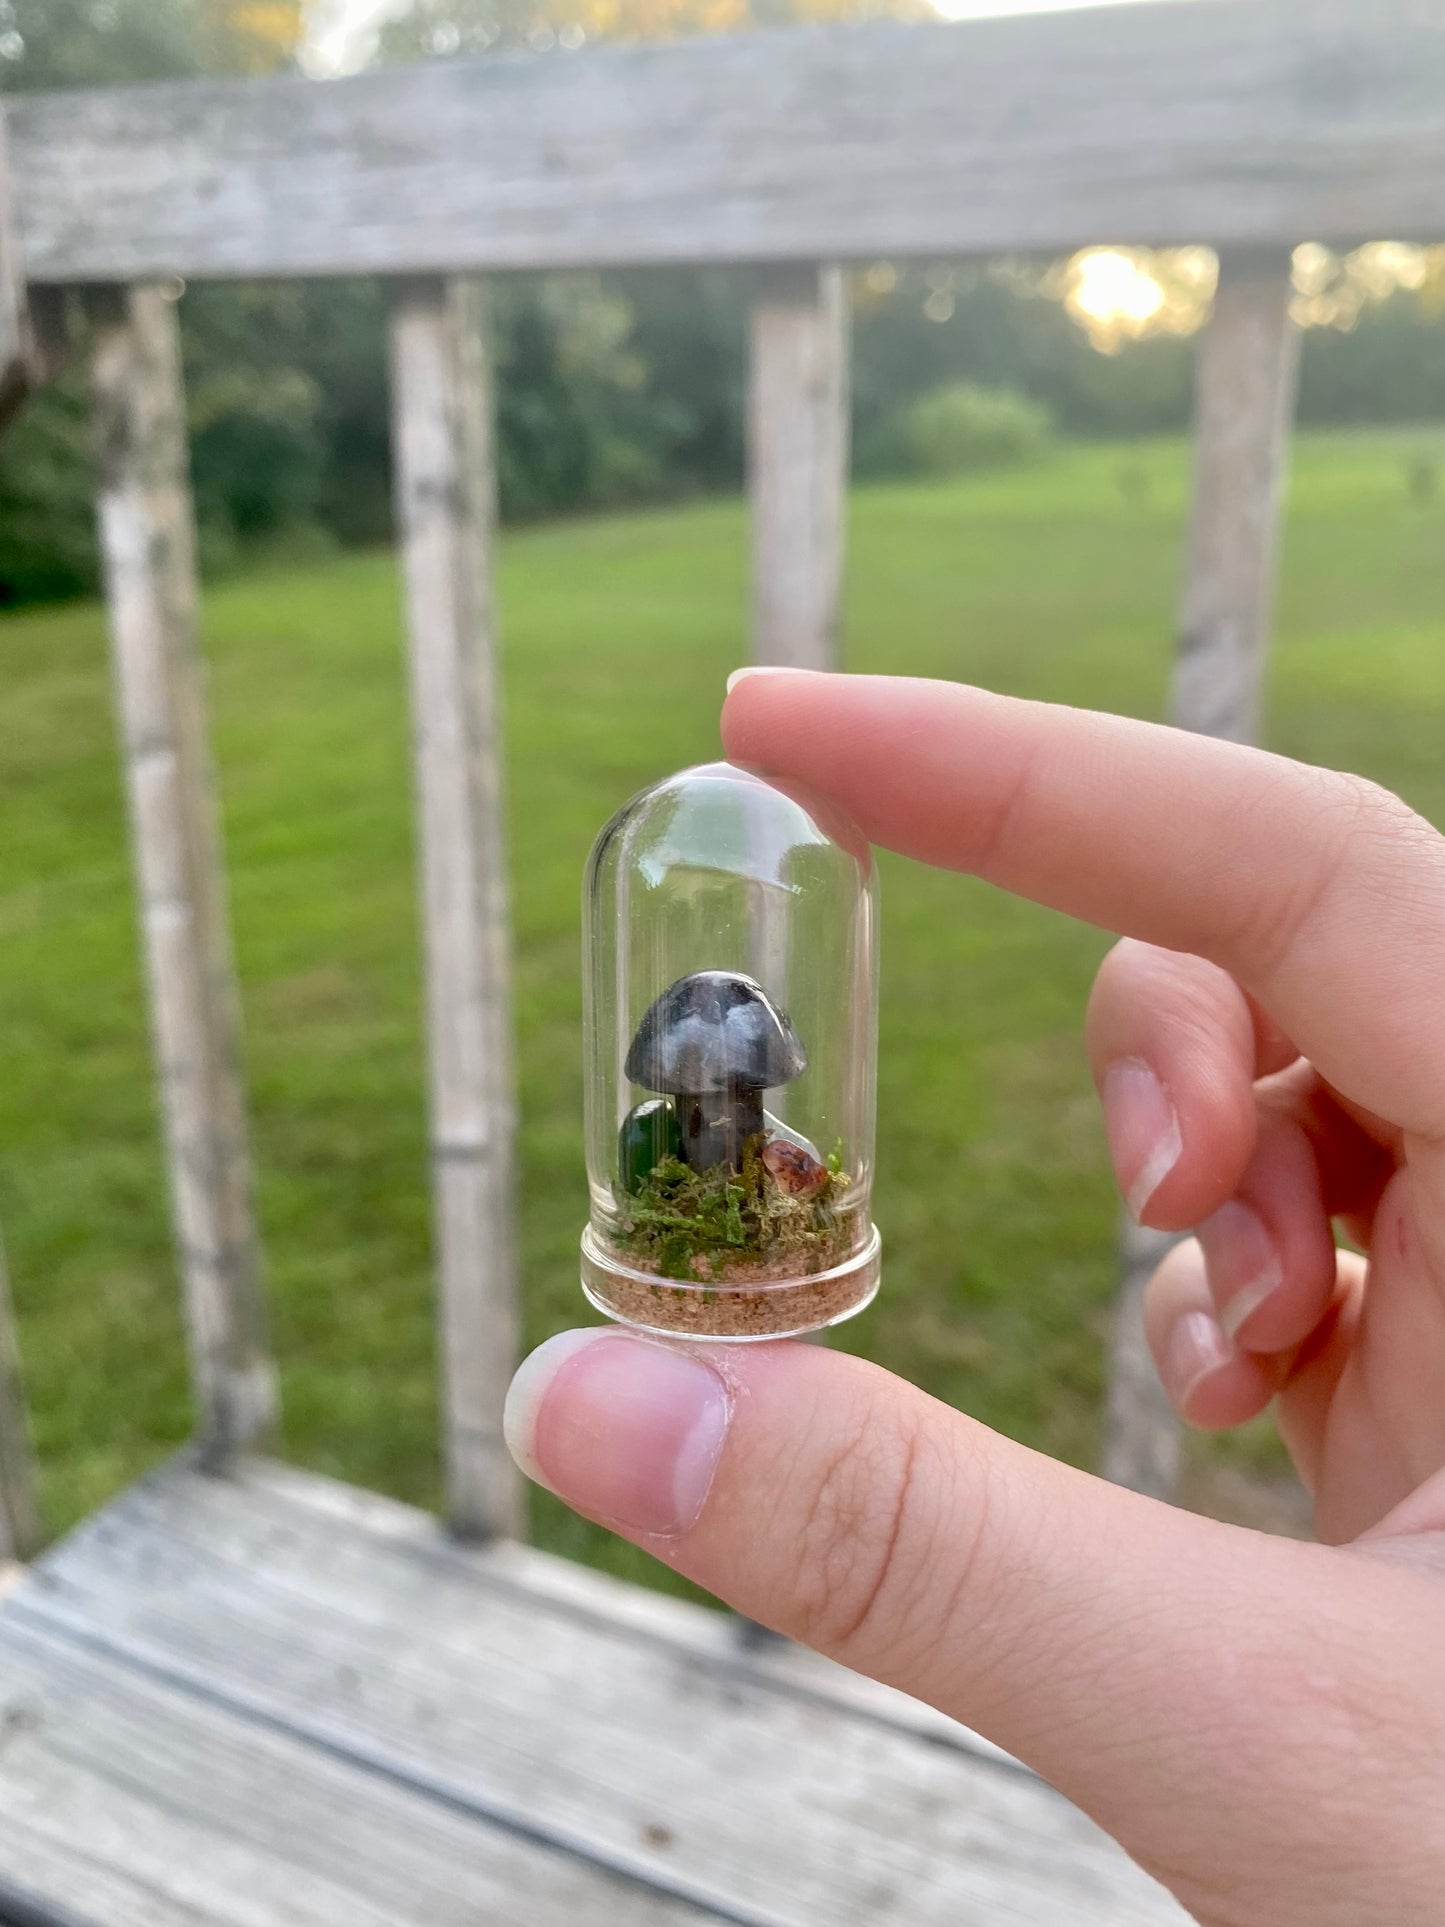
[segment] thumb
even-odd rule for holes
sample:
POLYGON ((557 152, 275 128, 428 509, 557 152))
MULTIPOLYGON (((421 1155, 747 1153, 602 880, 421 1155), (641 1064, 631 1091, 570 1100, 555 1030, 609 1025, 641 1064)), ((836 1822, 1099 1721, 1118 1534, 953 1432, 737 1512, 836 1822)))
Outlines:
POLYGON ((685 1351, 607 1328, 561 1334, 523 1364, 508 1404, 508 1438, 522 1467, 537 1481, 757 1620, 939 1707, 1025 1760, 1088 1811, 1203 1918, 1287 1926, 1358 1918, 1330 1911, 1368 1832, 1368 1866, 1418 1867, 1435 1777, 1418 1773, 1420 1696, 1445 1704, 1436 1587, 1401 1562, 1276 1540, 1181 1513, 1029 1452, 858 1359, 795 1343, 685 1351), (1384 1727, 1362 1757, 1401 1761, 1398 1786, 1359 1824, 1363 1726, 1384 1727))

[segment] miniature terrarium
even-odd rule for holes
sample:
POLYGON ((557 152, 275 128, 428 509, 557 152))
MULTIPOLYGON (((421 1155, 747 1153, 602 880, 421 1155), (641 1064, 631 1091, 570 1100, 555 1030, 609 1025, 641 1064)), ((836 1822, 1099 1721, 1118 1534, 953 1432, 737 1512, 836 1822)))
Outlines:
POLYGON ((586 1134, 591 1212, 582 1240, 582 1285, 591 1303, 617 1320, 659 1333, 734 1340, 797 1335, 857 1313, 878 1289, 880 1239, 870 1220, 876 1045, 877 898, 872 853, 855 829, 823 804, 722 762, 684 771, 636 797, 604 828, 590 859, 585 880, 586 1134))

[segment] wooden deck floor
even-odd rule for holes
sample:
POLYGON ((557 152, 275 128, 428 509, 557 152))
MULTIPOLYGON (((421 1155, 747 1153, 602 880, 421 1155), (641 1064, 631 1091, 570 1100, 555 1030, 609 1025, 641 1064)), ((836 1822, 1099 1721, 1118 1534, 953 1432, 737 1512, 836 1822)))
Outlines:
POLYGON ((717 1921, 776 1927, 1162 1927, 1184 1916, 1089 1823, 1006 1757, 928 1710, 776 1641, 751 1641, 725 1617, 629 1588, 518 1545, 460 1551, 422 1513, 269 1463, 252 1461, 222 1480, 177 1465, 129 1491, 20 1579, 0 1609, 0 1922, 57 1927, 384 1927, 514 1923, 528 1927, 671 1927, 717 1921))

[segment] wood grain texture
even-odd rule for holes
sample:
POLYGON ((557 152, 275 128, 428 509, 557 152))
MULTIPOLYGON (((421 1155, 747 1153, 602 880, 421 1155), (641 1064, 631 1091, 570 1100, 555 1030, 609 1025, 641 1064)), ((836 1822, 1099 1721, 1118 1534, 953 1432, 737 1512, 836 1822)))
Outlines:
POLYGON ((179 1250, 200 1433, 209 1451, 220 1456, 269 1432, 276 1412, 275 1376, 267 1348, 239 1065, 239 1025, 197 638, 194 533, 187 471, 180 350, 175 305, 158 289, 146 286, 97 304, 92 366, 99 466, 99 532, 175 1229, 179 1250))
POLYGON ((120 1927, 473 1927, 482 1922, 544 1927, 622 1921, 641 1927, 691 1927, 712 1915, 548 1844, 465 1811, 124 1663, 33 1621, 0 1617, 0 1919, 120 1927))
POLYGON ((189 83, 16 98, 11 109, 23 244, 33 280, 474 270, 639 262, 814 259, 1066 249, 1093 241, 1260 243, 1440 235, 1445 194, 1445 0, 1203 0, 945 25, 874 25, 531 57, 433 63, 318 85, 301 79, 189 83))
POLYGON ((5 1255, 0 1245, 0 1596, 4 1596, 3 1573, 7 1561, 27 1559, 38 1550, 41 1538, 37 1498, 35 1464, 31 1447, 5 1255))
MULTIPOLYGON (((467 1584, 517 1593, 560 1612, 676 1650, 703 1665, 768 1677, 787 1689, 1023 1771, 1004 1751, 950 1718, 892 1688, 863 1677, 818 1654, 775 1636, 755 1646, 745 1621, 632 1584, 512 1539, 493 1540, 483 1549, 461 1548, 441 1534, 433 1517, 385 1495, 270 1460, 250 1457, 234 1463, 226 1475, 226 1490, 257 1516, 271 1516, 288 1531, 359 1537, 374 1546, 392 1546, 399 1558, 430 1562, 440 1557, 464 1574, 467 1584)), ((174 1481, 188 1479, 179 1464, 161 1473, 162 1504, 170 1504, 174 1481)), ((138 1486, 132 1496, 137 1504, 148 1503, 147 1488, 138 1486)))
POLYGON ((451 1544, 426 1520, 385 1503, 356 1512, 325 1490, 313 1505, 293 1472, 276 1483, 246 1465, 231 1479, 173 1470, 133 1492, 55 1551, 4 1612, 290 1733, 461 1808, 532 1830, 624 1875, 664 1881, 673 1894, 732 1919, 780 1927, 1023 1927, 1159 1927, 1182 1920, 1170 1901, 1055 1792, 1018 1768, 829 1694, 817 1678, 802 1686, 753 1666, 724 1619, 713 1651, 694 1629, 700 1609, 649 1600, 644 1623, 611 1608, 614 1589, 578 1573, 561 1594, 531 1578, 543 1557, 506 1544, 474 1552, 451 1544))
MULTIPOLYGON (((1171 702, 1171 720, 1183 728, 1239 742, 1256 740, 1275 585, 1275 568, 1298 366, 1298 331, 1290 317, 1292 286, 1288 251, 1224 253, 1214 311, 1197 348, 1193 501, 1171 702)), ((1173 1496, 1181 1460, 1180 1427, 1153 1369, 1142 1331, 1142 1303, 1149 1276, 1174 1239, 1129 1226, 1121 1248, 1122 1283, 1115 1314, 1104 1462, 1107 1477, 1158 1498, 1173 1496)))
POLYGON ((748 478, 751 516, 753 659, 761 663, 815 669, 836 667, 849 456, 848 325, 846 293, 840 269, 800 264, 760 270, 751 313, 748 478))
POLYGON ((393 312, 392 359, 397 506, 406 594, 422 877, 448 1515, 457 1530, 471 1537, 524 1530, 521 1482, 501 1435, 502 1407, 520 1342, 514 1214, 515 1120, 510 1041, 509 934, 491 575, 495 517, 491 390, 483 332, 483 297, 476 283, 432 280, 408 285, 393 312))
POLYGON ((1290 318, 1292 287, 1287 255, 1223 254, 1213 314, 1199 340, 1195 403, 1194 492, 1170 718, 1185 728, 1238 742, 1254 741, 1258 733, 1264 660, 1273 609, 1277 546, 1296 387, 1300 333, 1290 318))

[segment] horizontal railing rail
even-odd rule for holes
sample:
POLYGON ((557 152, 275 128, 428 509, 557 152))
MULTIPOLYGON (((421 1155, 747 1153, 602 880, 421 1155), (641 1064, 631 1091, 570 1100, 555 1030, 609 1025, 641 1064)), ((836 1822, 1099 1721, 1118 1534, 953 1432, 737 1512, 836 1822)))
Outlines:
POLYGON ((22 245, 33 282, 535 269, 634 263, 809 259, 1067 249, 1093 242, 1256 244, 1430 238, 1445 228, 1445 0, 1196 0, 940 26, 879 24, 646 47, 426 64, 335 81, 190 82, 15 98, 8 106, 22 245))

